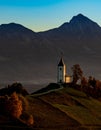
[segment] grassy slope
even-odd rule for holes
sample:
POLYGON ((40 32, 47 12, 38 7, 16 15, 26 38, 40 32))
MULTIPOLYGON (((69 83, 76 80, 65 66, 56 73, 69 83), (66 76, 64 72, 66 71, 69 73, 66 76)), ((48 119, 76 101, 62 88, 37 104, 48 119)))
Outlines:
POLYGON ((35 98, 31 97, 29 98, 28 98, 30 102, 30 108, 29 112, 33 114, 35 121, 35 127, 48 128, 64 128, 68 126, 76 126, 80 125, 79 123, 70 117, 65 113, 60 110, 52 105, 42 100, 39 97, 35 98))
MULTIPOLYGON (((87 97, 85 93, 78 91, 72 88, 64 88, 55 91, 38 95, 33 95, 29 97, 28 98, 28 99, 30 102, 31 107, 29 112, 32 113, 32 111, 36 121, 35 124, 36 127, 53 128, 65 128, 71 126, 77 126, 77 127, 81 125, 82 126, 100 126, 101 124, 101 102, 92 98, 87 97)), ((75 128, 76 130, 76 127, 75 128)))

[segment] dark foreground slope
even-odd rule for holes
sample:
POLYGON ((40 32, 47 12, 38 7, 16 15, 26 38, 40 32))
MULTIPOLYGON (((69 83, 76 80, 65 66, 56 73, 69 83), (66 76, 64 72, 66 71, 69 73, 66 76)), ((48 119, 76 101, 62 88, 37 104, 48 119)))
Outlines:
POLYGON ((7 116, 0 115, 0 130, 31 130, 33 129, 21 121, 17 119, 13 118, 5 117, 7 116))
POLYGON ((62 88, 60 89, 54 90, 50 92, 41 94, 34 94, 27 97, 30 103, 30 108, 29 112, 32 113, 35 119, 35 123, 34 127, 37 128, 38 128, 38 130, 44 129, 45 130, 47 129, 52 130, 52 129, 56 130, 60 129, 59 130, 63 129, 64 130, 70 129, 71 130, 100 130, 101 128, 101 102, 100 102, 97 100, 87 96, 85 93, 79 91, 72 88, 62 88))
MULTIPOLYGON (((26 101, 28 100, 27 108, 24 112, 23 114, 25 117, 17 119, 10 116, 8 118, 7 114, 0 113, 0 130, 8 129, 12 130, 16 129, 17 130, 19 129, 24 130, 29 129, 29 130, 33 129, 38 130, 100 130, 101 128, 101 102, 87 95, 83 92, 71 87, 67 85, 69 87, 60 87, 55 89, 51 89, 51 87, 53 88, 57 85, 55 84, 50 84, 49 86, 36 93, 30 94, 32 95, 27 95, 24 97, 26 101), (31 125, 26 124, 26 117, 27 115, 33 115, 34 119, 34 123, 35 124, 31 125)), ((7 97, 7 92, 6 95, 5 97, 7 97)))

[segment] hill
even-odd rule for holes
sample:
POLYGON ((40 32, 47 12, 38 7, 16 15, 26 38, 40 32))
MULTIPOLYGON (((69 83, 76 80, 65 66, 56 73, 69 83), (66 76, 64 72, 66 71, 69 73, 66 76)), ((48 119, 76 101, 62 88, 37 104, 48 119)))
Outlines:
POLYGON ((50 91, 53 91, 60 88, 60 85, 56 83, 50 83, 49 85, 36 91, 33 93, 31 94, 39 94, 46 93, 50 91))
POLYGON ((76 88, 80 86, 79 85, 71 86, 71 84, 60 85, 53 83, 50 84, 44 88, 32 94, 25 93, 26 92, 23 87, 19 83, 17 84, 15 83, 8 88, 3 90, 4 89, 1 89, 0 94, 4 96, 0 96, 1 100, 0 101, 1 105, 0 110, 0 130, 6 129, 10 130, 17 129, 27 129, 32 130, 30 129, 41 130, 62 130, 60 129, 67 130, 100 130, 101 128, 101 102, 99 99, 95 99, 89 95, 80 90, 76 88), (15 117, 9 115, 9 111, 4 111, 7 110, 11 107, 8 107, 8 109, 5 109, 6 104, 9 103, 8 101, 12 100, 11 104, 17 103, 18 100, 14 100, 15 98, 21 100, 22 104, 23 111, 19 118, 15 118, 15 117), (34 117, 34 122, 33 126, 31 123, 29 126, 28 122, 27 122, 30 116, 34 117), (18 93, 16 94, 14 98, 14 92, 18 93), (13 98, 11 98, 12 94, 10 93, 13 93, 13 98), (22 95, 20 94, 24 94, 24 98, 22 95), (12 90, 11 92, 7 90, 12 90), (18 95, 18 98, 15 97, 18 95), (18 89, 16 86, 18 85, 18 89))
POLYGON ((30 107, 29 112, 33 114, 35 120, 35 124, 34 127, 39 129, 41 128, 49 130, 52 129, 56 130, 60 129, 67 130, 65 129, 76 130, 100 130, 101 128, 101 102, 93 98, 89 97, 84 93, 73 88, 67 87, 59 89, 56 90, 50 91, 49 91, 45 93, 33 94, 27 97, 30 103, 30 107))
POLYGON ((91 20, 85 16, 81 14, 77 14, 79 15, 73 17, 70 21, 63 24, 60 27, 43 32, 36 33, 23 26, 19 24, 13 23, 0 25, 0 78, 0 82, 3 83, 10 84, 11 82, 18 81, 23 83, 24 84, 42 84, 52 82, 56 79, 56 75, 57 71, 56 67, 59 59, 60 53, 63 52, 64 56, 65 63, 69 66, 67 70, 69 74, 70 70, 70 68, 72 65, 77 63, 81 65, 87 75, 93 75, 98 78, 101 79, 100 73, 100 68, 101 64, 100 60, 101 32, 101 27, 96 23, 91 20), (93 74, 92 72, 93 69, 93 74))

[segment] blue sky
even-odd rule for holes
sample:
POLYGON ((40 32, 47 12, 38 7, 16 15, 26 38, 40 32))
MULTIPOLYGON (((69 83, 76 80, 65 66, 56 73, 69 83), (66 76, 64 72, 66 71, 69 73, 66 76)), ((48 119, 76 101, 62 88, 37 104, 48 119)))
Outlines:
POLYGON ((65 22, 69 22, 69 21, 73 16, 78 14, 81 13, 88 17, 99 24, 100 26, 101 24, 101 0, 0 0, 0 24, 13 22, 21 24, 37 32, 40 31, 42 31, 54 28, 59 26, 65 22))

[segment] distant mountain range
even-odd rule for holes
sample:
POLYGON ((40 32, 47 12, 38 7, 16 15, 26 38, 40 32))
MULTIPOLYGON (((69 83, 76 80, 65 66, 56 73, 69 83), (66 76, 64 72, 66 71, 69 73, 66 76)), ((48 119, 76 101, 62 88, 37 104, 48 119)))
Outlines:
POLYGON ((76 64, 76 63, 80 64, 82 69, 84 70, 84 74, 88 76, 91 75, 96 77, 97 78, 101 79, 101 27, 96 23, 81 14, 77 14, 79 15, 73 17, 70 21, 70 22, 65 23, 59 27, 57 28, 42 32, 37 33, 30 30, 21 25, 13 23, 0 25, 0 83, 19 81, 25 84, 38 84, 42 83, 54 82, 56 81, 57 69, 57 65, 61 56, 61 51, 63 54, 64 60, 67 66, 67 73, 70 74, 72 65, 76 64))

